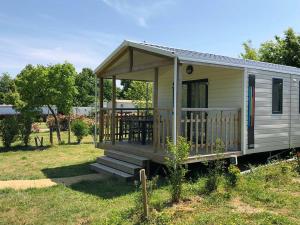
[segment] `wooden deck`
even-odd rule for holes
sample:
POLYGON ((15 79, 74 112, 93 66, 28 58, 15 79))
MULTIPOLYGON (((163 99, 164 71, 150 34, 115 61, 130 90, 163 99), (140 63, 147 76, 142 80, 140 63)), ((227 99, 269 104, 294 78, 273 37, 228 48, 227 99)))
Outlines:
MULTIPOLYGON (((154 149, 152 145, 144 145, 136 144, 125 142, 119 142, 115 144, 114 145, 110 143, 99 143, 98 147, 107 151, 111 150, 124 152, 139 156, 148 158, 152 161, 160 164, 164 164, 165 162, 165 158, 167 155, 166 151, 162 151, 161 149, 154 149)), ((186 163, 190 163, 203 162, 217 159, 217 154, 205 153, 204 151, 202 152, 198 152, 198 154, 194 154, 192 151, 186 163)), ((229 151, 222 153, 222 158, 228 158, 241 156, 242 152, 240 151, 229 151)))

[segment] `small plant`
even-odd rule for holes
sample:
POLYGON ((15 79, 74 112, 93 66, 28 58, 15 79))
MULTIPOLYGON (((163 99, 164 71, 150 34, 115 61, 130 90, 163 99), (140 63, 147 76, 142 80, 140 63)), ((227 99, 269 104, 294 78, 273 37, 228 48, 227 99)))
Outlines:
MULTIPOLYGON (((144 221, 145 219, 143 213, 143 201, 142 186, 138 183, 140 182, 136 182, 136 185, 137 195, 135 199, 135 209, 134 207, 133 213, 137 216, 139 221, 144 221)), ((153 209, 151 202, 152 202, 153 191, 157 189, 157 183, 159 178, 160 177, 156 176, 151 179, 152 180, 147 180, 146 187, 147 191, 147 195, 149 211, 151 212, 153 209)), ((150 219, 152 218, 148 218, 148 220, 150 219)))
POLYGON ((207 193, 210 193, 216 190, 217 190, 219 184, 220 178, 220 176, 224 173, 225 163, 223 159, 223 154, 225 150, 224 144, 220 138, 216 139, 216 147, 214 152, 216 153, 216 159, 212 162, 208 163, 209 168, 207 181, 206 182, 205 189, 207 193))
POLYGON ((0 131, 2 139, 3 145, 7 148, 9 148, 11 145, 17 138, 19 131, 18 122, 16 118, 17 117, 7 117, 3 119, 0 124, 0 131))
POLYGON ((226 177, 227 179, 227 183, 230 185, 228 186, 234 187, 236 186, 240 178, 240 169, 236 166, 231 164, 228 168, 228 173, 226 177))
POLYGON ((181 199, 182 191, 182 186, 187 170, 185 164, 184 164, 188 157, 190 149, 190 146, 185 138, 181 137, 178 137, 176 145, 175 145, 169 140, 167 140, 167 150, 169 154, 169 155, 166 159, 166 165, 168 169, 169 173, 169 178, 171 186, 171 190, 172 202, 177 202, 181 199))
POLYGON ((77 119, 78 120, 74 120, 71 125, 71 131, 73 132, 77 139, 77 143, 79 144, 83 138, 84 137, 88 135, 89 133, 89 127, 84 121, 77 119))
POLYGON ((299 151, 295 150, 296 164, 296 168, 295 169, 298 174, 300 174, 300 151, 298 150, 299 151))

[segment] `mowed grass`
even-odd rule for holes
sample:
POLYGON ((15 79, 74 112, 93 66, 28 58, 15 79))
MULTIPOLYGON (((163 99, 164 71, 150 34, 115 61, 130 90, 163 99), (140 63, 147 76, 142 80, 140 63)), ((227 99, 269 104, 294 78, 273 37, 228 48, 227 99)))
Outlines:
POLYGON ((151 216, 149 222, 141 222, 136 205, 136 201, 138 194, 136 187, 131 183, 124 183, 113 180, 109 180, 93 182, 83 182, 67 187, 61 185, 43 189, 32 189, 20 191, 8 190, 0 190, 0 224, 142 224, 218 224, 259 224, 263 225, 274 224, 287 224, 296 225, 300 224, 300 177, 290 169, 293 167, 289 164, 281 164, 257 169, 252 173, 243 176, 237 187, 231 188, 222 183, 216 192, 204 195, 205 177, 201 177, 195 181, 185 182, 184 187, 184 200, 178 204, 170 204, 169 186, 163 178, 159 183, 159 188, 155 190, 151 199, 151 216))
MULTIPOLYGON (((30 179, 49 178, 73 176, 92 173, 89 169, 88 165, 96 160, 96 158, 103 154, 103 151, 94 147, 91 136, 85 137, 80 145, 76 144, 76 138, 71 134, 71 140, 72 144, 57 145, 56 132, 53 133, 54 146, 50 146, 49 137, 49 132, 48 132, 33 133, 31 136, 31 142, 29 148, 22 147, 20 141, 17 141, 13 144, 11 149, 0 148, 0 180, 30 179), (44 139, 44 146, 47 146, 41 150, 35 148, 34 137, 37 136, 44 139)), ((62 132, 62 140, 67 144, 68 136, 67 132, 62 132)))

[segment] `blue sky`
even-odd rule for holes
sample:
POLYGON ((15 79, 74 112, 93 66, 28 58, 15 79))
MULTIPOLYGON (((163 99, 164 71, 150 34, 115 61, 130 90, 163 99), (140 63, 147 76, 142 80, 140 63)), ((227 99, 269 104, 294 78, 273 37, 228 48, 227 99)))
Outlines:
POLYGON ((300 0, 205 0, 122 0, 42 0, 0 0, 0 73, 7 72, 14 76, 27 64, 47 64, 68 61, 74 64, 78 71, 83 67, 90 67, 94 69, 99 63, 125 39, 151 42, 171 46, 236 57, 242 50, 241 44, 246 40, 251 39, 255 47, 265 40, 272 39, 275 34, 280 34, 289 27, 294 28, 296 32, 300 32, 300 0))

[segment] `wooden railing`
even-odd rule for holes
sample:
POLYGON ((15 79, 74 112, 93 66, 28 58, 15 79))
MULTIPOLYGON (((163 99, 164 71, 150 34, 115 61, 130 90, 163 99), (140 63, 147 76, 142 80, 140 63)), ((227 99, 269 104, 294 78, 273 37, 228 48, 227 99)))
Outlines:
POLYGON ((240 150, 240 140, 241 134, 240 130, 241 126, 240 110, 233 108, 182 108, 181 131, 181 135, 187 138, 190 143, 191 147, 191 155, 206 154, 211 154, 215 152, 216 145, 216 141, 218 138, 222 141, 224 145, 225 151, 240 150))
MULTIPOLYGON (((103 108, 99 110, 103 117, 102 141, 110 141, 114 140, 119 142, 126 141, 130 143, 146 144, 153 145, 154 150, 159 151, 166 149, 167 139, 172 137, 173 111, 169 109, 160 108, 155 110, 152 108, 117 108, 115 111, 115 116, 113 116, 111 108, 103 108), (113 119, 115 129, 113 130, 113 119)), ((240 140, 241 134, 240 130, 241 126, 240 109, 232 108, 182 108, 182 114, 180 128, 180 135, 187 138, 191 146, 191 155, 204 154, 209 154, 214 153, 216 146, 216 142, 217 138, 221 139, 224 145, 226 151, 236 150, 240 150, 240 140)))

